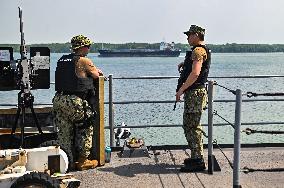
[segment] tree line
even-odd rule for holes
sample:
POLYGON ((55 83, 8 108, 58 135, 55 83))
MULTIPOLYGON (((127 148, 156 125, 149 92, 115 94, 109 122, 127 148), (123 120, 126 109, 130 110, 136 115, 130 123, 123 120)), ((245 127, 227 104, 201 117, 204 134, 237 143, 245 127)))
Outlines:
MULTIPOLYGON (((225 44, 208 44, 207 46, 211 49, 213 53, 253 53, 264 52, 268 53, 277 52, 284 52, 284 44, 244 44, 230 43, 225 44)), ((94 43, 91 47, 90 52, 96 53, 100 49, 155 49, 159 49, 161 43, 137 43, 134 42, 130 43, 117 44, 111 43, 94 43)), ((49 47, 52 53, 70 53, 70 43, 49 43, 47 44, 35 44, 27 45, 28 50, 31 46, 35 47, 42 46, 49 47)), ((175 48, 179 49, 183 52, 186 52, 189 48, 189 44, 175 43, 175 48)), ((0 47, 8 46, 13 48, 15 52, 19 52, 20 46, 19 44, 0 44, 0 47)))

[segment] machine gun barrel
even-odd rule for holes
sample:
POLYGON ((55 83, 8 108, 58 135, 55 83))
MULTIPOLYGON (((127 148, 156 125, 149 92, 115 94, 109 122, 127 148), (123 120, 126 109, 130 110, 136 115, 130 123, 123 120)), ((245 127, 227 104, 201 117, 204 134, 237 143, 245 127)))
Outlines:
POLYGON ((20 84, 20 89, 25 93, 29 93, 31 88, 30 76, 31 72, 31 68, 30 61, 27 57, 27 53, 24 36, 23 23, 22 12, 22 8, 20 7, 18 7, 19 12, 20 26, 21 41, 20 50, 21 58, 19 62, 18 69, 19 67, 18 75, 19 73, 19 78, 21 78, 20 84))
POLYGON ((20 49, 21 59, 25 59, 27 54, 25 43, 24 36, 23 24, 22 13, 22 8, 20 7, 18 7, 19 11, 20 27, 21 38, 21 42, 20 49))

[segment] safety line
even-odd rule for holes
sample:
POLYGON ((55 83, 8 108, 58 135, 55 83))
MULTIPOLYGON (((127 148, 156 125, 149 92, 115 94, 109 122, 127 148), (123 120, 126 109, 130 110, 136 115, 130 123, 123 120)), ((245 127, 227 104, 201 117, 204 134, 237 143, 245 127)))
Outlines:
POLYGON ((235 130, 234 124, 231 123, 217 113, 218 112, 214 110, 213 114, 218 116, 219 117, 227 123, 233 127, 231 128, 234 128, 235 130))
POLYGON ((284 171, 284 168, 278 168, 264 169, 256 169, 245 167, 241 170, 246 174, 247 174, 251 172, 263 171, 264 172, 280 172, 284 171))
POLYGON ((236 95, 236 91, 228 88, 219 84, 216 82, 213 84, 216 85, 229 91, 235 95, 236 95))
POLYGON ((217 140, 215 138, 213 141, 213 144, 216 144, 219 149, 224 156, 228 162, 231 168, 233 169, 233 164, 225 154, 221 148, 218 144, 217 140))
POLYGON ((247 91, 246 96, 250 98, 252 97, 263 96, 284 96, 284 93, 279 93, 281 92, 275 93, 260 93, 248 92, 247 91))
POLYGON ((256 130, 248 128, 247 128, 241 132, 245 132, 248 136, 249 135, 256 133, 269 134, 284 134, 284 131, 274 131, 260 130, 256 130))

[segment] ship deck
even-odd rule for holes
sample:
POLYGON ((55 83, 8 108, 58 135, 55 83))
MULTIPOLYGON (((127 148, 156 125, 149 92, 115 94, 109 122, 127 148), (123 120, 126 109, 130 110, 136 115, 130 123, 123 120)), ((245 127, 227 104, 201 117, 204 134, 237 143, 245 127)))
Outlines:
MULTIPOLYGON (((75 176, 77 178, 81 180, 81 187, 132 187, 130 188, 139 187, 170 187, 193 187, 214 188, 218 187, 222 188, 233 187, 233 171, 227 160, 219 149, 214 149, 214 154, 222 170, 218 172, 217 171, 210 175, 207 171, 195 173, 183 173, 179 172, 179 168, 183 165, 183 161, 189 154, 191 150, 163 150, 149 151, 151 157, 123 158, 119 158, 119 152, 112 152, 111 162, 102 167, 98 167, 95 169, 79 172, 72 172, 75 176)), ((284 147, 268 148, 263 147, 261 148, 242 148, 241 153, 241 168, 246 166, 253 169, 264 169, 273 170, 281 168, 284 168, 284 147)), ((283 171, 278 172, 257 171, 244 174, 246 173, 240 173, 240 185, 243 187, 271 187, 278 188, 283 187, 284 183, 284 175, 283 171)), ((227 148, 229 149, 223 149, 223 151, 230 161, 233 161, 233 149, 227 148)))

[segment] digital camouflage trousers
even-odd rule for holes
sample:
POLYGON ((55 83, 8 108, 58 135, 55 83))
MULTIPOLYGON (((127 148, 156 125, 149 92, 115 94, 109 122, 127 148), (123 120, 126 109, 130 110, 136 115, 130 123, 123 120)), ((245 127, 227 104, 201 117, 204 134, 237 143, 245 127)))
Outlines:
POLYGON ((74 162, 78 160, 79 157, 88 158, 90 154, 92 145, 93 132, 94 124, 94 114, 89 105, 87 101, 80 98, 74 95, 63 95, 57 92, 53 100, 53 104, 54 122, 58 129, 58 140, 59 144, 62 148, 67 154, 69 158, 70 162, 74 162))
POLYGON ((207 92, 205 88, 201 88, 203 89, 195 89, 186 91, 184 97, 184 104, 183 123, 183 127, 186 139, 188 143, 189 147, 191 151, 191 158, 195 159, 198 158, 203 158, 204 155, 203 150, 203 132, 202 127, 200 123, 202 113, 204 110, 206 106, 207 102, 207 92))

